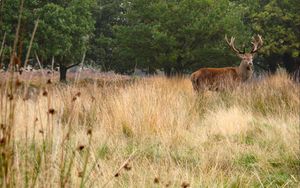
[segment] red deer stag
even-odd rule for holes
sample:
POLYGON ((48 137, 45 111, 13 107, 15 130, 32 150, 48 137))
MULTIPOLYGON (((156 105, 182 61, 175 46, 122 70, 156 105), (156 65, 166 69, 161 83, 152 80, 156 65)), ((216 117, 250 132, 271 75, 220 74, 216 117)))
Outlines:
POLYGON ((221 88, 219 87, 225 86, 229 83, 243 82, 251 78, 253 71, 253 60, 254 56, 258 50, 262 47, 263 43, 262 37, 258 34, 257 37, 252 37, 253 41, 251 42, 253 46, 252 50, 249 53, 243 52, 236 48, 234 44, 235 38, 231 37, 230 43, 226 35, 225 39, 229 47, 236 53, 239 58, 241 58, 241 62, 239 66, 235 67, 213 68, 202 68, 191 74, 191 79, 194 90, 199 91, 206 89, 213 90, 213 89, 217 90, 221 88))

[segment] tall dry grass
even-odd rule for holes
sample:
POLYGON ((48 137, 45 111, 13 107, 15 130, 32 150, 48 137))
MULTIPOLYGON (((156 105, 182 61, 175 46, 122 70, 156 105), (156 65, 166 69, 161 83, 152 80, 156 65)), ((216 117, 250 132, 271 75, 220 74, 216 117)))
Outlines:
MULTIPOLYGON (((0 98, 1 104, 0 121, 3 126, 7 125, 9 106, 6 106, 10 99, 15 102, 13 121, 14 129, 12 177, 8 185, 14 187, 181 187, 298 187, 300 182, 299 115, 300 111, 299 86, 291 81, 285 74, 282 73, 253 83, 249 83, 232 90, 217 92, 206 92, 200 95, 194 93, 189 79, 170 79, 159 77, 140 79, 124 84, 103 84, 100 88, 96 82, 66 85, 38 83, 38 86, 18 84, 13 98, 8 97, 2 83, 0 98), (33 94, 28 94, 31 88, 35 88, 33 94)), ((1 176, 2 185, 6 186, 1 176)))

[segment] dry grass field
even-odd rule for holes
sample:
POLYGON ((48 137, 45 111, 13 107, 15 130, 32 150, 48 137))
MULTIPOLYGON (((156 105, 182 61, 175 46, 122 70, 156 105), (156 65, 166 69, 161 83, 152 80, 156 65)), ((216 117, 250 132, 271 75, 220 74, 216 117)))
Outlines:
POLYGON ((235 89, 218 92, 207 92, 197 95, 193 90, 189 78, 166 78, 162 77, 138 78, 125 81, 119 80, 114 82, 90 80, 65 85, 54 82, 46 84, 44 79, 32 81, 20 80, 11 82, 4 79, 0 81, 0 94, 1 152, 0 161, 1 165, 0 178, 3 187, 299 187, 300 176, 299 119, 300 109, 299 86, 288 78, 284 72, 261 80, 240 86, 235 89))

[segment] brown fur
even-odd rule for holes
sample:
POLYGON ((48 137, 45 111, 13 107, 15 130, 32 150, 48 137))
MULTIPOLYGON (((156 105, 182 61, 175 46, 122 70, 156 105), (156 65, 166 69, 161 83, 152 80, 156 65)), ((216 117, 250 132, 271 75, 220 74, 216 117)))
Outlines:
POLYGON ((240 81, 241 77, 239 76, 239 72, 238 67, 226 67, 224 68, 202 68, 198 70, 191 75, 191 79, 193 86, 193 88, 197 91, 207 88, 208 89, 220 89, 221 85, 226 81, 229 85, 229 82, 236 81, 240 81))
POLYGON ((253 63, 252 63, 254 54, 246 53, 238 56, 241 58, 241 62, 238 67, 234 67, 214 68, 202 68, 198 70, 191 75, 191 79, 193 86, 193 87, 196 91, 205 90, 203 89, 217 90, 225 87, 229 87, 239 83, 243 81, 246 81, 252 77, 253 71, 253 63))

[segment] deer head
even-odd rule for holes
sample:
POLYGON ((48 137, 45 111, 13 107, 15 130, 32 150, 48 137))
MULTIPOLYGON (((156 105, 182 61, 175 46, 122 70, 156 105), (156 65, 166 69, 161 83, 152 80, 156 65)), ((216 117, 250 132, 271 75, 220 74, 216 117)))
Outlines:
POLYGON ((251 51, 247 53, 246 54, 245 50, 243 51, 242 51, 236 48, 234 43, 235 39, 234 37, 231 37, 230 42, 229 41, 226 35, 225 34, 225 39, 228 45, 236 54, 240 59, 241 57, 241 62, 240 67, 245 68, 248 70, 252 70, 253 64, 253 59, 258 50, 262 47, 263 43, 262 37, 259 35, 255 36, 257 37, 252 37, 252 41, 251 43, 253 46, 251 51))

